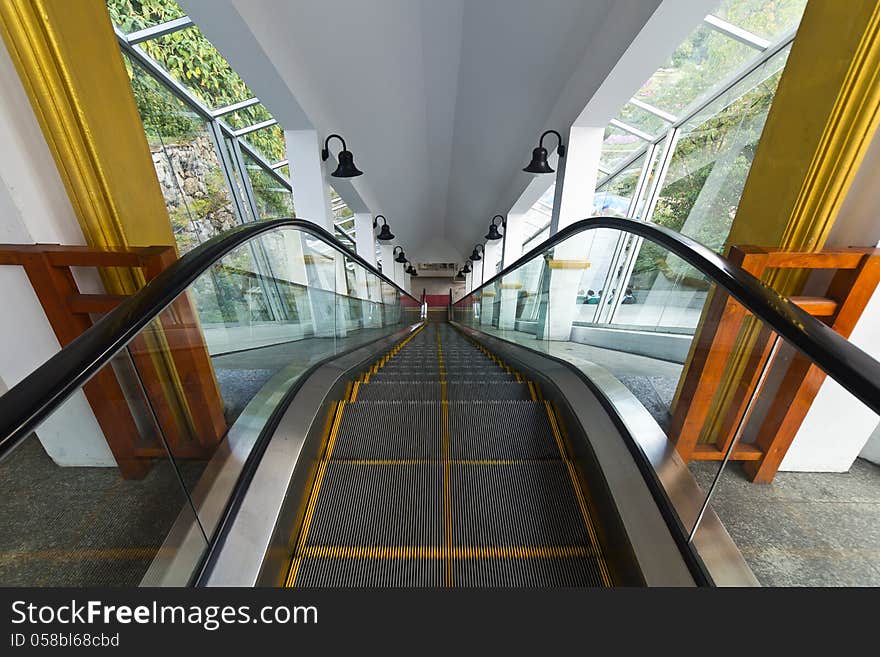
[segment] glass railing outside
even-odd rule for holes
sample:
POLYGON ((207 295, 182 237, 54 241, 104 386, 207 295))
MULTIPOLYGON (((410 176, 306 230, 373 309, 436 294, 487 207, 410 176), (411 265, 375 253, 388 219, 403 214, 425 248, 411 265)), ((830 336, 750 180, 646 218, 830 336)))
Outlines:
POLYGON ((329 358, 394 333, 419 320, 419 305, 389 282, 314 232, 286 224, 248 239, 218 259, 118 351, 114 357, 5 454, 0 464, 0 481, 4 500, 0 507, 0 586, 87 586, 186 585, 192 582, 222 519, 248 456, 258 447, 259 434, 292 386, 312 367, 329 358), (416 313, 402 312, 402 299, 416 306, 416 313))
MULTIPOLYGON (((655 472, 677 517, 677 530, 697 559, 708 560, 719 518, 759 583, 766 585, 880 585, 880 420, 876 412, 880 398, 870 407, 815 365, 812 360, 703 273, 661 244, 608 227, 579 230, 453 303, 451 316, 458 323, 571 363, 594 381, 603 380, 605 396, 637 400, 642 418, 622 418, 629 428, 650 426, 667 439, 671 459, 683 457, 697 485, 684 498, 678 481, 664 481, 663 473, 655 472), (615 290, 606 308, 598 308, 596 289, 621 278, 622 272, 608 270, 612 261, 597 245, 637 243, 640 259, 631 289, 615 290), (601 326, 584 326, 584 318, 610 311, 615 301, 614 322, 601 326), (873 462, 860 446, 872 432, 876 451, 873 462), (814 472, 836 459, 840 462, 839 472, 814 472), (661 325, 681 330, 656 330, 661 325)), ((819 321, 811 317, 797 316, 798 329, 810 334, 819 321)), ((873 369, 878 364, 863 354, 873 369)))

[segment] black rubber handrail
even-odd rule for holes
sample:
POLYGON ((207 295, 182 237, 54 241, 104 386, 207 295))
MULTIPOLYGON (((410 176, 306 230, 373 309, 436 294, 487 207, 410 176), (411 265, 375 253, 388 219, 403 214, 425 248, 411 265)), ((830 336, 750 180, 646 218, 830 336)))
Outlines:
POLYGON ((74 392, 104 366, 146 326, 176 299, 188 286, 222 257, 237 247, 260 235, 280 228, 291 227, 312 235, 354 261, 413 300, 417 300, 360 256, 346 249, 327 231, 314 223, 301 219, 277 219, 246 224, 224 232, 207 241, 180 258, 141 289, 99 320, 91 327, 0 397, 0 459, 74 392))
POLYGON ((755 277, 703 245, 681 234, 656 224, 616 217, 593 217, 576 222, 562 229, 462 298, 457 303, 493 284, 531 260, 566 240, 584 231, 601 228, 615 229, 642 237, 667 249, 700 271, 795 347, 815 364, 875 412, 880 414, 880 363, 830 328, 755 277))

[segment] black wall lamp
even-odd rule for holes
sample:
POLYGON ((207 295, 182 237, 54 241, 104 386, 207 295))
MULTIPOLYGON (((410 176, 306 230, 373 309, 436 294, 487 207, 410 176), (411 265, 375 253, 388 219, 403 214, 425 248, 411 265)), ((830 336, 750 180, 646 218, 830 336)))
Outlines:
POLYGON ((474 261, 478 261, 482 259, 481 252, 484 252, 484 248, 482 244, 477 244, 474 248, 472 253, 468 260, 474 261))
POLYGON ((386 219, 382 214, 376 216, 373 220, 373 226, 374 230, 377 227, 379 218, 383 221, 383 224, 379 234, 376 239, 383 241, 388 241, 393 240, 395 236, 391 232, 386 219))
POLYGON ((498 227, 495 222, 496 219, 500 219, 500 226, 506 226, 506 219, 501 215, 495 215, 492 219, 489 228, 489 232, 484 238, 491 241, 502 239, 503 235, 498 231, 498 227))
POLYGON ((465 274, 471 273, 472 271, 469 260, 462 269, 461 271, 465 274))
POLYGON ((351 178, 364 174, 354 165, 352 152, 348 151, 344 138, 337 134, 331 134, 325 139, 324 146, 321 153, 322 161, 326 161, 330 157, 329 144, 330 139, 337 138, 342 144, 342 149, 339 153, 338 158, 338 166, 331 176, 339 178, 351 178))
POLYGON ((396 257, 394 258, 395 262, 402 263, 406 263, 407 261, 404 251, 401 246, 395 246, 392 252, 394 256, 396 253, 396 257), (397 252, 398 248, 400 250, 399 255, 397 252))
POLYGON ((541 136, 539 142, 539 146, 533 150, 532 159, 528 166, 523 169, 523 171, 536 174, 552 173, 556 171, 548 164, 548 151, 543 145, 543 140, 548 134, 552 134, 556 136, 559 143, 557 151, 560 157, 564 157, 566 151, 560 133, 554 130, 547 130, 541 136))
POLYGON ((408 264, 405 270, 406 273, 412 276, 417 277, 418 277, 418 273, 416 269, 414 267, 411 262, 408 262, 408 264))
POLYGON ((463 271, 459 270, 455 277, 455 280, 460 281, 465 281, 466 279, 463 271))

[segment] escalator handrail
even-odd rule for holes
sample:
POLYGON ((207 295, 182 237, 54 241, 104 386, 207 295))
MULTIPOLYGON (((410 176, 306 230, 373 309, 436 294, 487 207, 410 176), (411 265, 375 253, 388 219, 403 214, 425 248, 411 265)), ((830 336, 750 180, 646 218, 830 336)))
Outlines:
POLYGON ((259 235, 281 228, 290 227, 309 234, 324 242, 415 301, 416 299, 360 256, 346 249, 327 231, 318 225, 304 219, 276 219, 245 224, 224 232, 203 243, 173 263, 140 290, 97 321, 91 327, 0 397, 0 459, 45 418, 103 367, 147 325, 175 300, 191 283, 229 252, 259 235))
POLYGON ((676 255, 700 271, 801 352, 812 362, 875 412, 880 414, 880 363, 858 347, 755 277, 702 244, 670 229, 652 223, 617 217, 594 217, 578 221, 562 229, 457 301, 456 304, 492 285, 533 259, 571 237, 587 230, 609 228, 633 234, 660 245, 676 255))

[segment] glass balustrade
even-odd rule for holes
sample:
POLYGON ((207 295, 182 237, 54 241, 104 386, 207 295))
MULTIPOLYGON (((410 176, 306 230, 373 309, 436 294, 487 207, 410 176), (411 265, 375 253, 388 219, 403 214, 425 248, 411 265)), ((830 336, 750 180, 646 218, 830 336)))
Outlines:
MULTIPOLYGON (((692 478, 688 487, 655 473, 676 513, 682 539, 699 558, 717 544, 718 532, 728 532, 760 584, 774 585, 877 585, 880 568, 880 434, 878 414, 836 380, 826 375, 785 336, 759 318, 706 275, 658 242, 619 230, 605 227, 581 230, 452 303, 454 322, 571 363, 593 381, 608 400, 627 400, 622 421, 633 433, 638 448, 640 437, 661 436, 671 461, 686 462, 692 478), (613 245, 630 244, 638 256, 630 273, 612 269, 613 245), (630 284, 626 288, 616 286, 624 275, 630 284), (602 315, 614 321, 589 324, 602 315)), ((819 319, 798 317, 792 328, 808 333, 819 326, 819 319)), ((647 463, 652 464, 646 444, 641 444, 647 463)))
POLYGON ((344 250, 296 226, 283 226, 267 231, 239 245, 209 267, 122 348, 109 363, 61 404, 0 461, 4 501, 0 506, 0 586, 186 585, 194 579, 249 455, 260 445, 261 433, 279 404, 302 376, 322 361, 403 329, 404 322, 419 323, 419 305, 344 250), (402 312, 402 298, 417 312, 402 312))

